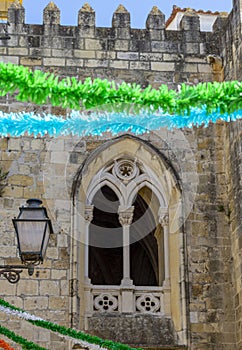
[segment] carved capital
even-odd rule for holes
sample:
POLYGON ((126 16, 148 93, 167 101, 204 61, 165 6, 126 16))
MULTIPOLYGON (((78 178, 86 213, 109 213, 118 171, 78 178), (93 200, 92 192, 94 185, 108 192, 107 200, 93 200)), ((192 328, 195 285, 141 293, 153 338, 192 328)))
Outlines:
POLYGON ((160 223, 162 227, 168 226, 169 224, 169 218, 168 214, 164 215, 163 217, 159 217, 159 223, 160 223))
POLYGON ((89 222, 90 224, 93 219, 93 212, 94 206, 92 205, 86 205, 85 208, 84 213, 84 217, 85 221, 89 222))
POLYGON ((168 226, 169 225, 169 221, 168 210, 165 208, 160 208, 158 213, 159 219, 159 223, 160 223, 162 227, 168 226))
POLYGON ((127 226, 131 225, 133 218, 134 206, 128 207, 124 207, 120 206, 118 211, 119 217, 119 221, 122 226, 127 226))

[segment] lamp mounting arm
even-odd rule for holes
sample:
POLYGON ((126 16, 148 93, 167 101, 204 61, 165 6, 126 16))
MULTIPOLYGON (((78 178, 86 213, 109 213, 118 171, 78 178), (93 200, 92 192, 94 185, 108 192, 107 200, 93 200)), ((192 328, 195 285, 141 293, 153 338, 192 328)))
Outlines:
POLYGON ((2 276, 8 280, 8 282, 12 283, 13 284, 17 283, 20 279, 20 275, 23 271, 23 269, 27 269, 30 276, 33 275, 34 271, 34 269, 33 265, 23 266, 25 265, 0 265, 0 276, 2 276))

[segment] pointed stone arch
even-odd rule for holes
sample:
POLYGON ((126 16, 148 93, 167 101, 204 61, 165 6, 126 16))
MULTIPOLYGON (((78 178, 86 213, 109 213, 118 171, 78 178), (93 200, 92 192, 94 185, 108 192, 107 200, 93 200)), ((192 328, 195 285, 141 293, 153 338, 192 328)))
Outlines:
MULTIPOLYGON (((185 250, 180 217, 182 203, 181 194, 181 182, 174 169, 161 152, 148 143, 134 136, 125 135, 103 143, 90 155, 76 175, 73 187, 73 236, 77 238, 78 243, 73 248, 73 253, 76 279, 79 285, 80 297, 80 304, 75 306, 79 313, 82 327, 93 331, 93 320, 98 317, 99 311, 114 315, 135 314, 146 316, 151 313, 156 317, 169 320, 172 331, 173 343, 186 345, 187 319, 186 321, 185 279, 184 258, 185 250), (118 215, 123 231, 123 242, 127 242, 123 245, 123 279, 119 286, 94 286, 89 278, 88 257, 89 231, 92 224, 94 200, 95 196, 104 186, 108 186, 117 196, 119 203, 118 215), (153 236, 158 245, 159 269, 156 273, 158 283, 156 287, 135 286, 128 271, 126 260, 130 260, 130 251, 124 247, 130 245, 130 228, 132 224, 134 205, 137 196, 141 196, 143 201, 147 202, 155 224, 153 236), (149 310, 148 298, 154 307, 149 310), (106 310, 99 307, 107 303, 106 310)), ((146 251, 150 251, 153 267, 155 254, 153 248, 144 241, 143 246, 146 251)))

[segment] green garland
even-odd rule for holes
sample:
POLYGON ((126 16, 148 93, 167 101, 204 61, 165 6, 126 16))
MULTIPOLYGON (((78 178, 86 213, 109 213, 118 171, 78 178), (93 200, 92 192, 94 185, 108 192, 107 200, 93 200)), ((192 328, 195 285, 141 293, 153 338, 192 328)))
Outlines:
POLYGON ((165 112, 183 114, 190 111, 192 107, 202 108, 205 104, 208 113, 219 109, 221 113, 231 113, 242 108, 242 83, 237 81, 218 83, 201 83, 195 86, 188 86, 182 83, 180 91, 171 90, 165 85, 161 85, 158 90, 154 89, 150 86, 143 90, 141 89, 140 85, 126 83, 116 86, 114 82, 110 82, 106 80, 88 78, 83 82, 79 81, 73 77, 68 77, 64 79, 60 79, 49 72, 45 73, 39 70, 32 71, 28 68, 11 64, 7 64, 0 62, 0 96, 4 96, 8 93, 12 94, 17 94, 15 98, 20 101, 31 102, 39 105, 49 103, 54 106, 61 106, 64 108, 81 109, 79 108, 88 109, 105 105, 105 111, 110 103, 113 108, 118 105, 131 104, 139 109, 146 108, 156 109, 161 108, 165 112))
POLYGON ((20 336, 15 334, 15 333, 0 325, 0 334, 4 335, 8 338, 12 340, 16 343, 20 344, 24 350, 48 350, 45 348, 41 347, 38 345, 32 342, 30 342, 26 339, 20 336))
MULTIPOLYGON (((36 320, 34 321, 29 319, 25 320, 29 322, 31 322, 30 323, 52 331, 57 332, 65 336, 69 336, 75 339, 85 341, 94 344, 107 348, 111 350, 141 350, 143 349, 129 347, 128 345, 123 344, 116 342, 115 342, 108 340, 104 340, 98 337, 87 334, 80 331, 78 331, 72 328, 67 328, 54 323, 43 320, 36 320)), ((16 311, 24 312, 25 311, 21 309, 16 307, 1 299, 0 300, 0 305, 7 307, 13 310, 18 310, 16 311)))

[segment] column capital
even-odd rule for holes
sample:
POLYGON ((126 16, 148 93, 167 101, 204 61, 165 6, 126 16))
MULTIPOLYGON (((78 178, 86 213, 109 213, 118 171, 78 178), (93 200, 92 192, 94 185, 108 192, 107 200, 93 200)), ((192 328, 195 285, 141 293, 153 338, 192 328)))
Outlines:
POLYGON ((162 227, 168 226, 169 224, 169 220, 168 209, 166 208, 159 208, 158 214, 158 218, 159 222, 160 223, 162 227))
POLYGON ((122 226, 130 226, 132 222, 133 218, 134 206, 127 207, 125 206, 119 206, 118 212, 119 216, 119 221, 122 226))
POLYGON ((91 222, 93 219, 93 212, 94 206, 92 205, 85 205, 84 212, 84 218, 86 222, 91 223, 91 222))

